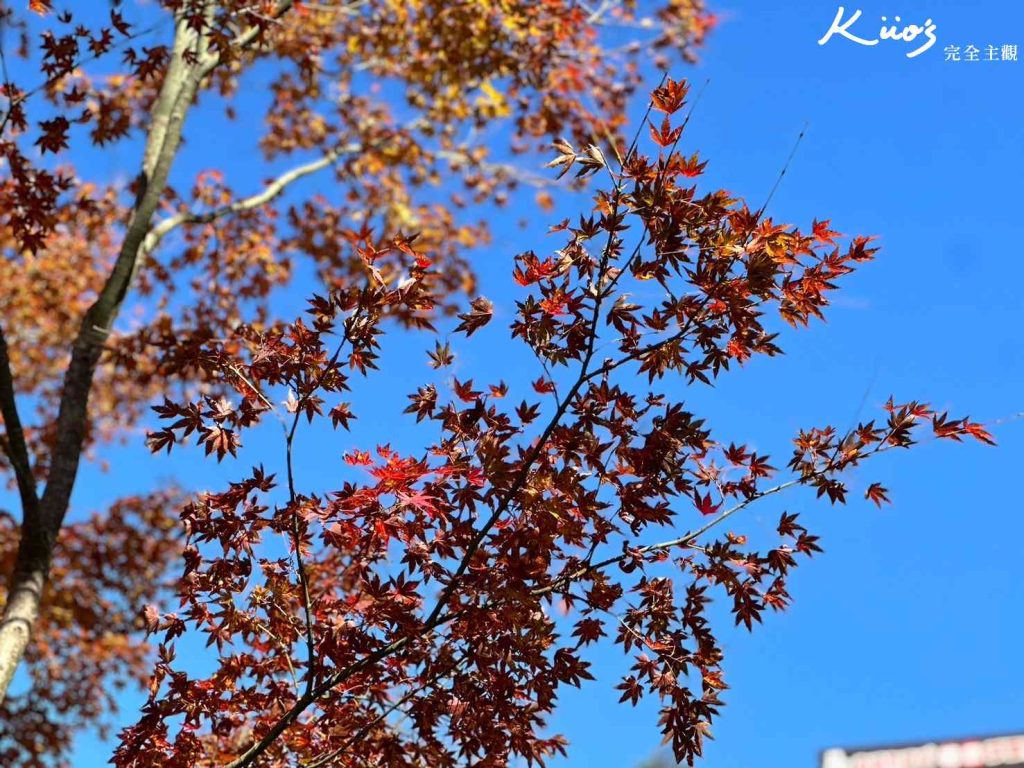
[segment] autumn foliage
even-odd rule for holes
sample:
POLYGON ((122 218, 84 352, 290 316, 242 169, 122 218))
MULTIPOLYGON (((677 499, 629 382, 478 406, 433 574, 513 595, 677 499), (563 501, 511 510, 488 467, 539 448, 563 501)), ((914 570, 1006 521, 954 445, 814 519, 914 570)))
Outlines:
MULTIPOLYGON (((626 656, 620 701, 659 700, 662 731, 680 762, 698 757, 727 688, 712 599, 748 629, 787 604, 790 572, 820 547, 797 514, 783 513, 774 538, 756 545, 724 524, 744 509, 792 486, 807 486, 834 504, 847 501, 846 471, 882 452, 909 447, 921 436, 992 441, 982 425, 902 402, 845 432, 826 425, 799 433, 789 456, 772 459, 713 429, 683 403, 686 386, 705 386, 755 356, 780 353, 780 330, 820 319, 840 280, 875 254, 870 237, 845 238, 821 220, 802 233, 725 191, 702 188, 703 159, 680 149, 692 100, 686 83, 665 77, 630 130, 624 109, 641 82, 638 45, 607 47, 606 24, 648 30, 647 49, 688 57, 711 23, 698 2, 577 4, 497 2, 221 3, 164 1, 174 39, 151 48, 119 5, 93 27, 45 3, 31 4, 51 27, 32 43, 32 23, 3 11, 48 79, 36 91, 7 82, 0 150, 4 156, 0 377, 5 463, 22 502, 21 526, 6 514, 0 558, 11 578, 5 622, 38 594, 25 659, 31 686, 4 699, 0 743, 5 764, 33 766, 61 760, 75 730, 99 722, 116 702, 116 685, 138 681, 148 693, 140 714, 119 736, 116 766, 505 766, 518 757, 537 764, 566 751, 566 741, 544 727, 562 687, 590 680, 588 657, 596 643, 616 644, 626 656), (224 463, 232 481, 199 494, 167 490, 128 499, 84 522, 63 523, 81 454, 142 425, 153 453, 180 452, 224 463), (268 161, 292 165, 250 196, 237 195, 220 169, 175 184, 170 161, 202 144, 182 127, 192 103, 214 103, 231 118, 250 67, 277 67, 260 144, 268 161), (520 253, 506 270, 515 305, 499 306, 477 293, 467 252, 488 239, 487 225, 463 220, 474 203, 498 202, 523 183, 545 190, 558 178, 588 191, 588 209, 550 227, 550 249, 520 253), (530 381, 483 381, 452 362, 493 330, 501 316, 503 344, 528 350, 537 363, 530 381), (130 183, 81 180, 70 166, 77 144, 105 146, 134 138, 144 142, 142 169, 130 183), (402 403, 371 396, 381 350, 399 333, 420 334, 425 360, 402 403), (352 446, 343 435, 354 419, 372 421, 397 409, 432 437, 418 452, 402 453, 387 439, 352 446), (320 425, 336 431, 337 483, 327 490, 304 487, 295 447, 320 425), (303 316, 282 320, 271 299, 302 262, 316 278, 303 316), (248 433, 280 421, 283 447, 252 468, 236 458, 248 433), (512 158, 545 146, 547 169, 532 169, 475 138, 491 123, 506 125, 512 158), (89 78, 82 63, 117 53, 125 73, 89 78), (333 172, 331 194, 292 194, 303 177, 333 172), (133 300, 141 319, 114 325, 133 300)), ((882 505, 889 491, 875 482, 864 496, 882 505)))

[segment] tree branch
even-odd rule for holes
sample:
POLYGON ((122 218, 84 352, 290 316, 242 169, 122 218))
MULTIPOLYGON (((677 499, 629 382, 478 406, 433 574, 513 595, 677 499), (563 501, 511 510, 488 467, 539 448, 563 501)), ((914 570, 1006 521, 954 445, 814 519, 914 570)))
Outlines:
MULTIPOLYGON (((538 460, 573 399, 591 377, 590 366, 594 357, 602 304, 607 294, 600 288, 609 269, 613 251, 620 243, 614 226, 610 226, 594 283, 597 288, 591 315, 589 335, 576 380, 564 398, 559 403, 554 414, 532 449, 525 458, 510 488, 473 538, 427 619, 429 625, 438 618, 486 537, 514 501, 529 479, 534 463, 538 460)), ((609 220, 614 221, 618 216, 622 199, 621 189, 613 177, 615 192, 609 220)), ((627 154, 627 158, 633 153, 641 132, 641 128, 636 132, 627 154)), ((641 126, 645 124, 652 107, 650 101, 641 126)))
POLYGON ((512 163, 498 163, 483 161, 475 161, 471 158, 468 149, 458 150, 440 150, 434 153, 437 158, 447 161, 453 169, 462 166, 472 166, 486 172, 505 176, 525 185, 540 189, 566 186, 565 184, 548 176, 532 172, 512 163))
POLYGON ((362 144, 350 143, 331 150, 318 159, 286 171, 272 181, 260 192, 205 213, 185 212, 163 219, 148 232, 142 245, 142 259, 152 253, 164 238, 176 228, 189 224, 203 224, 210 223, 226 216, 257 208, 272 201, 283 193, 288 186, 297 181, 332 165, 344 156, 356 153, 362 149, 362 144))
MULTIPOLYGON (((753 495, 723 512, 699 528, 673 539, 637 548, 637 552, 641 554, 669 550, 690 545, 703 535, 757 500, 773 495, 796 485, 806 482, 806 478, 795 478, 753 495)), ((585 566, 570 574, 560 577, 549 584, 532 591, 532 595, 538 596, 557 591, 562 587, 570 585, 587 574, 623 562, 632 555, 625 553, 585 566)))
POLYGON ((7 344, 2 327, 0 327, 0 414, 3 418, 5 433, 5 439, 1 447, 7 455, 14 471, 25 518, 38 513, 38 499, 36 485, 17 407, 7 344))

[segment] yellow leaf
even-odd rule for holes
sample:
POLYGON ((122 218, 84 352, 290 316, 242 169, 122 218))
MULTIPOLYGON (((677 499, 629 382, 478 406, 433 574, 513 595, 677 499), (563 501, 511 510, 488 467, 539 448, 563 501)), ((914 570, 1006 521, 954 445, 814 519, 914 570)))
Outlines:
POLYGON ((493 87, 490 81, 485 81, 479 86, 487 98, 486 100, 492 108, 493 112, 496 117, 505 117, 509 116, 511 112, 503 94, 493 87))

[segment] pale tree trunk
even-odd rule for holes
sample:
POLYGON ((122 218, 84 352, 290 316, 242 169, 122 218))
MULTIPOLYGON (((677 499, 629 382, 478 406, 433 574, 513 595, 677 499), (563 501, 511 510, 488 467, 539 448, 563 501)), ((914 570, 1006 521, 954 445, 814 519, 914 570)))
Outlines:
POLYGON ((46 581, 48 566, 43 562, 21 562, 22 558, 19 551, 18 563, 11 579, 12 587, 9 592, 0 627, 0 702, 11 684, 18 665, 24 655, 31 637, 32 629, 38 617, 42 594, 46 581))
POLYGON ((41 523, 36 487, 14 396, 14 388, 6 340, 0 328, 0 413, 3 417, 4 429, 2 446, 16 477, 23 513, 18 553, 7 587, 7 600, 0 623, 0 702, 8 690, 19 662, 26 651, 39 610, 48 572, 51 547, 41 523))

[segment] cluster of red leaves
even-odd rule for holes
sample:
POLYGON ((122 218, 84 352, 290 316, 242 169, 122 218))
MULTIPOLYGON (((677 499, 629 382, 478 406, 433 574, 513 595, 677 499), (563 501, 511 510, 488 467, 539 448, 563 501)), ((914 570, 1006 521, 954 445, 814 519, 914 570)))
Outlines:
MULTIPOLYGON (((295 264, 311 266, 333 301, 355 301, 375 328, 381 312, 410 328, 453 313, 476 283, 466 253, 489 240, 487 223, 468 221, 467 207, 504 201, 522 183, 548 187, 527 165, 493 160, 508 154, 487 137, 501 136, 514 153, 538 147, 563 132, 578 142, 594 135, 617 135, 630 97, 640 82, 640 65, 655 51, 659 62, 691 57, 714 21, 701 0, 612 1, 590 10, 572 1, 493 0, 458 4, 433 0, 304 3, 291 0, 162 0, 156 3, 78 4, 31 0, 0 4, 0 44, 4 59, 0 98, 0 323, 8 348, 14 392, 33 414, 23 419, 27 473, 44 483, 64 435, 56 427, 71 345, 116 262, 132 257, 131 281, 116 296, 126 304, 104 345, 81 429, 86 450, 133 432, 153 398, 183 391, 205 393, 202 400, 186 407, 166 402, 167 423, 197 434, 207 452, 222 459, 238 449, 239 433, 269 405, 249 392, 237 410, 225 399, 250 376, 229 362, 259 346, 269 362, 311 343, 301 327, 282 328, 271 310, 274 291, 292 280, 295 264), (152 156, 126 170, 110 163, 161 132, 161 86, 198 66, 205 74, 176 108, 220 110, 237 146, 259 147, 265 160, 286 169, 256 190, 231 184, 231 167, 182 177, 180 154, 190 167, 210 168, 223 160, 206 156, 208 122, 186 121, 183 144, 156 164, 176 167, 153 212, 142 213, 152 156), (374 290, 412 279, 430 299, 383 301, 374 290), (271 95, 263 122, 245 95, 255 83, 271 95), (131 221, 147 230, 132 254, 120 254, 131 221), (416 251, 397 238, 374 238, 371 232, 418 232, 416 251), (369 277, 375 289, 360 299, 350 289, 369 277), (330 184, 303 184, 315 172, 329 177, 330 184)), ((103 716, 102 706, 74 710, 44 702, 61 685, 85 687, 71 661, 98 628, 69 623, 49 645, 64 663, 42 660, 52 683, 40 686, 35 728, 55 762, 68 744, 69 729, 103 716)), ((318 388, 333 386, 330 374, 303 382, 288 370, 296 410, 313 417, 319 413, 318 388)), ((487 318, 485 304, 474 304, 464 319, 471 328, 487 318)), ((355 415, 341 402, 327 414, 342 427, 355 415)), ((136 678, 147 670, 141 653, 124 653, 136 678)), ((99 689, 110 666, 96 665, 90 687, 99 689)), ((355 365, 370 367, 373 347, 363 347, 355 365)), ((0 470, 10 475, 16 463, 0 450, 0 470)), ((170 447, 173 439, 165 432, 154 435, 153 447, 170 447)), ((438 364, 451 356, 439 343, 438 364)))
MULTIPOLYGON (((222 491, 205 493, 182 512, 188 535, 178 613, 146 612, 149 629, 160 642, 159 659, 140 721, 124 731, 114 761, 119 768, 158 766, 505 765, 517 757, 540 764, 567 744, 543 730, 561 687, 590 680, 587 648, 609 634, 631 661, 618 687, 623 701, 658 698, 663 732, 678 760, 693 763, 722 704, 723 656, 707 606, 714 596, 724 597, 736 623, 751 629, 766 611, 785 608, 790 570, 821 548, 794 513, 781 515, 775 540, 756 550, 744 536, 720 530, 726 520, 759 500, 793 486, 809 486, 835 503, 845 502, 843 471, 884 450, 909 447, 922 429, 942 438, 992 440, 980 425, 935 414, 923 404, 889 405, 885 422, 861 424, 845 435, 830 427, 800 433, 784 480, 767 457, 720 439, 678 399, 678 379, 708 383, 738 361, 779 352, 765 314, 770 309, 796 327, 820 316, 836 280, 873 254, 865 237, 840 250, 827 223, 815 224, 810 235, 772 222, 723 192, 699 193, 692 181, 703 164, 676 151, 686 85, 669 80, 654 94, 653 107, 665 115, 651 156, 632 143, 617 170, 593 150, 585 153, 611 180, 611 190, 597 191, 591 214, 553 228, 565 241, 553 257, 519 256, 512 277, 528 294, 518 302, 510 333, 531 348, 546 374, 517 398, 503 381, 485 387, 456 379, 449 393, 428 382, 411 395, 407 412, 435 427, 438 439, 420 456, 404 456, 386 445, 345 454, 355 477, 329 494, 304 493, 294 482, 291 450, 301 420, 329 419, 344 426, 354 416, 350 404, 329 402, 371 369, 383 318, 397 305, 416 315, 429 306, 428 258, 401 284, 373 278, 366 287, 313 299, 309 317, 277 335, 244 330, 235 341, 203 344, 189 362, 222 372, 243 403, 167 402, 156 410, 170 423, 152 436, 155 450, 195 433, 208 452, 224 459, 242 432, 288 394, 286 482, 258 467, 222 491), (203 677, 174 659, 179 638, 196 633, 217 649, 215 671, 203 677), (651 538, 657 528, 672 528, 670 539, 651 538)), ((492 304, 479 298, 460 317, 467 337, 492 319, 492 304)), ((573 167, 584 156, 563 141, 557 166, 573 167)), ((430 356, 436 368, 451 362, 452 350, 439 342, 430 356)), ((886 489, 873 483, 865 495, 878 504, 886 499, 886 489)))

